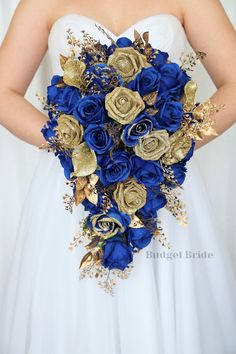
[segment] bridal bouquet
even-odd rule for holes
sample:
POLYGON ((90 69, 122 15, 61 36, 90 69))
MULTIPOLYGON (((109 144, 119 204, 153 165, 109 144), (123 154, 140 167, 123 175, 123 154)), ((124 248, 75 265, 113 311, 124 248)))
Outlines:
POLYGON ((76 235, 70 245, 71 250, 80 243, 82 238, 90 242, 85 245, 87 251, 80 263, 81 277, 88 275, 98 277, 100 286, 111 294, 115 281, 110 274, 115 274, 123 279, 127 278, 132 266, 133 256, 148 245, 155 238, 168 247, 170 247, 158 220, 158 211, 165 206, 183 226, 187 224, 185 205, 179 198, 178 188, 183 184, 186 174, 186 165, 194 151, 195 141, 205 135, 216 134, 213 125, 212 114, 220 109, 209 100, 201 104, 195 102, 196 84, 187 73, 206 54, 202 52, 195 52, 185 57, 182 52, 180 65, 170 60, 168 53, 152 47, 149 41, 149 33, 145 32, 142 36, 134 29, 134 40, 123 36, 115 41, 99 26, 95 25, 110 39, 110 45, 103 44, 83 31, 83 41, 76 39, 71 30, 67 30, 67 40, 70 50, 68 56, 60 55, 60 64, 64 74, 53 76, 47 90, 47 98, 43 100, 49 119, 41 131, 48 143, 41 147, 53 152, 60 160, 67 182, 72 187, 72 195, 63 195, 66 208, 72 213, 74 205, 82 204, 88 213, 81 226, 80 233, 76 235))

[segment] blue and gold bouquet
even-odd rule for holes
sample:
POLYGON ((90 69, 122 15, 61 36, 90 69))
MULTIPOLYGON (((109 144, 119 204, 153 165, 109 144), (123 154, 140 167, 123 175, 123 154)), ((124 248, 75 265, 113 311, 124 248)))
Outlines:
POLYGON ((80 263, 81 278, 89 274, 99 279, 99 285, 111 293, 115 281, 110 274, 115 274, 123 279, 127 277, 132 267, 133 256, 148 245, 154 238, 169 247, 158 218, 158 211, 165 206, 183 225, 187 225, 187 220, 184 203, 180 199, 177 190, 183 184, 186 174, 186 164, 193 154, 196 140, 201 139, 205 135, 216 134, 211 115, 220 109, 209 100, 201 104, 195 102, 196 84, 187 73, 206 54, 202 52, 194 52, 186 56, 182 53, 180 59, 180 65, 170 60, 168 53, 151 47, 148 31, 141 35, 134 29, 134 41, 126 37, 121 37, 114 41, 100 26, 96 25, 111 41, 110 45, 103 44, 83 31, 83 41, 75 38, 70 28, 67 32, 67 40, 70 50, 68 56, 60 55, 60 64, 64 75, 54 75, 47 89, 47 97, 44 101, 49 118, 42 132, 48 144, 41 147, 53 152, 60 160, 67 182, 72 187, 72 195, 63 195, 66 208, 72 213, 74 205, 82 204, 88 213, 82 222, 80 233, 76 234, 70 245, 71 250, 81 242, 81 237, 90 242, 85 245, 87 251, 80 263))

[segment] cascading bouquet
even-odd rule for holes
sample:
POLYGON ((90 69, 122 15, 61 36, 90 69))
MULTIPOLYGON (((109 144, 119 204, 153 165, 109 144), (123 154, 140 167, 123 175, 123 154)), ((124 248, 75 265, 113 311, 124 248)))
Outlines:
POLYGON ((100 286, 111 294, 116 281, 110 274, 126 279, 133 267, 133 256, 150 243, 152 239, 158 239, 163 245, 170 247, 161 227, 157 211, 165 206, 183 226, 188 223, 184 203, 180 200, 178 189, 183 184, 186 174, 186 164, 193 154, 196 140, 206 135, 216 134, 212 115, 225 105, 215 105, 209 100, 201 104, 195 102, 196 84, 187 73, 206 53, 196 52, 180 57, 181 65, 169 60, 169 54, 158 49, 153 48, 149 42, 149 32, 144 32, 142 36, 134 29, 134 41, 126 37, 122 37, 114 41, 100 25, 96 27, 112 41, 109 46, 90 36, 87 32, 83 31, 83 41, 76 39, 71 29, 67 29, 67 40, 70 50, 68 56, 60 55, 60 64, 64 75, 54 75, 47 89, 47 99, 40 97, 50 118, 41 130, 48 144, 39 147, 53 152, 60 160, 67 182, 72 188, 72 195, 63 195, 66 208, 72 213, 74 205, 82 204, 88 213, 82 222, 79 232, 68 247, 72 249, 82 242, 81 238, 90 242, 85 246, 88 251, 80 262, 81 278, 87 275, 96 277, 100 286))

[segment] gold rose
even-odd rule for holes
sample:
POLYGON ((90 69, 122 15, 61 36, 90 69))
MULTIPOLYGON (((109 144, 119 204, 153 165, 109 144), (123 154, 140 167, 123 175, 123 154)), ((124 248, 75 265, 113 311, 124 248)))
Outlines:
POLYGON ((72 115, 61 114, 57 120, 58 125, 53 129, 55 130, 57 134, 61 144, 66 148, 73 148, 81 143, 84 130, 83 126, 79 123, 77 119, 72 115))
POLYGON ((125 124, 129 123, 134 120, 135 117, 145 108, 145 104, 142 99, 142 98, 138 92, 125 87, 116 87, 113 91, 109 92, 105 97, 105 107, 107 111, 109 116, 116 121, 121 124, 125 124))
POLYGON ((125 230, 123 225, 116 219, 112 217, 111 217, 107 214, 103 213, 99 213, 94 215, 90 218, 92 225, 94 233, 104 239, 106 239, 111 237, 117 234, 118 231, 124 232, 125 230), (101 232, 101 230, 105 230, 105 233, 101 232))
POLYGON ((154 130, 149 133, 149 134, 145 136, 140 138, 137 145, 134 148, 134 150, 135 154, 145 160, 159 160, 162 155, 163 155, 169 150, 170 146, 170 138, 168 132, 165 130, 154 130))
POLYGON ((146 188, 143 184, 139 184, 134 178, 131 178, 126 181, 122 182, 118 182, 115 191, 113 192, 113 196, 120 210, 128 214, 133 214, 139 209, 143 207, 146 203, 146 188))
POLYGON ((124 81, 128 82, 134 79, 134 78, 137 74, 137 73, 141 71, 142 67, 147 67, 151 66, 151 64, 147 62, 147 60, 146 56, 142 54, 138 51, 132 47, 125 47, 121 48, 116 48, 114 52, 109 57, 107 63, 107 65, 114 67, 117 71, 122 77, 124 81))
POLYGON ((96 247, 90 251, 89 252, 85 254, 80 263, 80 264, 79 268, 82 269, 87 267, 91 267, 91 266, 100 264, 101 262, 102 257, 103 253, 102 249, 100 247, 96 247))

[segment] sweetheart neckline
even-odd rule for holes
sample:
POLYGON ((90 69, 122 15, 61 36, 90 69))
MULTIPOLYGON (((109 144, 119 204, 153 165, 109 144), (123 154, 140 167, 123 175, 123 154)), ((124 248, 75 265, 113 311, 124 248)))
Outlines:
POLYGON ((82 15, 78 13, 71 12, 71 13, 66 14, 59 17, 53 22, 49 30, 48 39, 49 40, 53 30, 59 22, 63 20, 68 17, 73 16, 82 18, 95 24, 95 23, 103 28, 108 34, 113 36, 116 39, 125 35, 125 34, 136 26, 148 20, 150 20, 159 17, 169 17, 177 21, 178 24, 184 29, 183 25, 178 16, 174 15, 170 13, 159 13, 147 16, 139 20, 132 24, 121 33, 117 35, 115 34, 98 21, 93 18, 88 16, 82 15))

